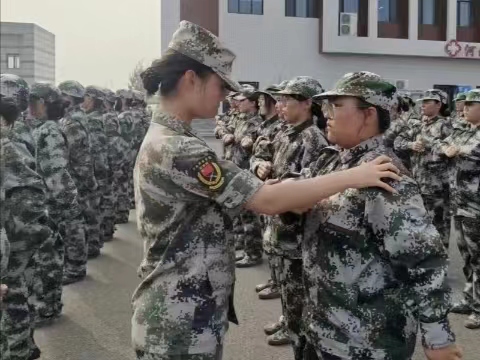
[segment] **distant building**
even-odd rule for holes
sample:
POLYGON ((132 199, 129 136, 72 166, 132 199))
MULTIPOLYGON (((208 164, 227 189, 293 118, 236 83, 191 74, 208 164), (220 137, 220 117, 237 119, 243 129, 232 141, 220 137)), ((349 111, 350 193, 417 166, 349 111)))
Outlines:
POLYGON ((342 75, 348 72, 364 70, 375 72, 394 83, 400 89, 415 92, 435 87, 447 91, 452 99, 457 92, 480 86, 480 0, 161 0, 161 47, 164 51, 180 20, 188 20, 203 26, 219 36, 224 43, 236 53, 237 59, 233 67, 233 75, 238 81, 253 83, 262 88, 300 74, 317 78, 325 88, 331 88, 342 75))
POLYGON ((0 22, 0 73, 11 73, 22 77, 30 84, 39 81, 55 82, 55 35, 42 28, 37 25, 29 23, 0 22))

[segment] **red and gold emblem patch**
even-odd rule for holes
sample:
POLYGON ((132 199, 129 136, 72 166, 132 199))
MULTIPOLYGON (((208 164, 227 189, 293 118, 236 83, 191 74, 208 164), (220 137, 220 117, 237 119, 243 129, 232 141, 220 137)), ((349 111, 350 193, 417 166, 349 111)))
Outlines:
POLYGON ((225 180, 223 176, 222 171, 219 165, 211 158, 207 158, 200 161, 195 167, 199 181, 207 186, 212 190, 216 190, 220 188, 224 184, 225 180))

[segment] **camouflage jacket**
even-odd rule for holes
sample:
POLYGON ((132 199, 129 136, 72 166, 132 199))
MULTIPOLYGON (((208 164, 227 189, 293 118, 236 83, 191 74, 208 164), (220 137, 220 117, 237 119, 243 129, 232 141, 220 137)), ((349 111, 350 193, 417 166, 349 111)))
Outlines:
MULTIPOLYGON (((403 133, 407 132, 409 130, 409 126, 408 121, 401 118, 399 118, 393 122, 388 130, 384 134, 385 147, 389 148, 394 149, 394 143, 398 136, 403 133)), ((397 150, 395 150, 396 155, 400 158, 405 166, 409 169, 411 168, 410 159, 410 152, 406 151, 397 150)))
POLYGON ((323 350, 344 359, 358 360, 363 359, 396 360, 410 359, 415 348, 417 329, 420 324, 423 343, 427 348, 438 348, 454 342, 454 336, 449 326, 447 315, 451 305, 450 290, 446 282, 448 263, 448 257, 438 234, 425 210, 418 186, 392 151, 384 146, 381 136, 369 139, 352 149, 332 154, 332 148, 326 148, 316 163, 307 173, 316 176, 339 170, 351 168, 384 154, 389 155, 401 170, 403 180, 392 184, 399 194, 391 194, 377 188, 350 189, 330 197, 317 204, 305 217, 305 228, 303 244, 304 279, 307 292, 304 318, 306 322, 307 334, 311 341, 320 345, 323 350))
POLYGON ((112 111, 104 114, 103 119, 108 146, 108 151, 107 155, 109 167, 109 176, 120 175, 124 167, 129 162, 129 145, 120 135, 120 129, 118 119, 116 112, 112 111))
POLYGON ((32 136, 32 131, 30 126, 24 118, 21 115, 15 122, 13 126, 12 140, 15 144, 19 145, 23 145, 30 154, 34 157, 35 151, 35 147, 34 140, 32 136))
POLYGON ((68 148, 68 168, 69 172, 76 184, 78 192, 83 196, 84 194, 94 192, 98 187, 94 172, 94 166, 89 135, 87 125, 87 121, 85 113, 78 106, 68 110, 63 118, 59 122, 61 129, 67 140, 68 148))
POLYGON ((252 147, 247 148, 243 147, 241 143, 245 138, 250 138, 254 143, 256 140, 256 133, 258 128, 261 124, 262 120, 258 114, 246 114, 243 116, 238 118, 234 125, 233 123, 234 129, 230 127, 230 131, 233 130, 234 141, 232 145, 232 161, 236 164, 243 169, 249 169, 249 162, 251 155, 252 147))
POLYGON ((118 117, 118 119, 120 127, 120 134, 129 145, 131 145, 134 139, 134 134, 133 132, 135 119, 134 121, 134 113, 130 110, 126 110, 128 111, 121 112, 118 117))
POLYGON ((449 169, 450 204, 453 215, 463 216, 480 219, 480 130, 476 127, 472 127, 467 122, 467 127, 463 128, 463 131, 459 130, 453 132, 450 136, 438 143, 434 150, 443 155, 443 147, 454 146, 458 147, 460 151, 456 157, 450 158, 449 169))
POLYGON ((132 321, 132 332, 134 349, 162 355, 192 354, 214 352, 217 346, 221 343, 228 326, 227 313, 231 307, 230 303, 235 274, 235 261, 234 240, 231 231, 231 219, 240 214, 244 204, 264 184, 249 172, 241 169, 231 162, 218 159, 215 153, 204 141, 193 134, 189 126, 161 111, 156 111, 151 125, 140 150, 134 172, 134 183, 137 202, 137 224, 144 243, 144 255, 139 271, 142 281, 133 296, 134 315, 132 321))
POLYGON ((35 143, 35 151, 36 171, 42 178, 45 184, 47 191, 47 202, 50 216, 58 223, 66 221, 77 217, 81 212, 78 202, 78 194, 76 186, 68 170, 68 147, 66 138, 62 132, 57 122, 50 120, 42 120, 34 119, 31 121, 32 129, 32 133, 35 143))
POLYGON ((419 184, 422 195, 432 195, 443 191, 448 181, 447 173, 448 169, 447 163, 444 157, 439 155, 432 151, 432 149, 436 142, 444 139, 451 134, 452 130, 445 118, 437 117, 427 122, 425 120, 421 126, 413 126, 407 131, 399 134, 395 142, 395 150, 401 152, 408 152, 410 156, 413 176, 419 184), (425 148, 425 152, 421 153, 415 152, 411 149, 411 144, 416 141, 421 141, 425 148))
MULTIPOLYGON (((274 144, 275 150, 273 158, 273 163, 272 178, 282 178, 289 173, 299 173, 317 159, 321 151, 324 147, 328 146, 328 142, 323 132, 314 124, 311 119, 301 124, 289 127, 281 136, 277 137, 274 144)), ((302 222, 298 220, 288 222, 284 222, 280 216, 272 216, 267 221, 269 237, 265 236, 263 246, 267 253, 273 254, 290 258, 301 258, 302 222)))
POLYGON ((98 111, 94 111, 87 114, 88 128, 94 164, 94 172, 99 186, 104 186, 109 174, 108 159, 108 145, 103 122, 103 114, 98 111))
POLYGON ((252 156, 250 160, 250 168, 253 173, 255 173, 259 163, 269 156, 269 154, 273 154, 273 141, 278 133, 286 129, 286 126, 284 120, 278 118, 278 115, 272 118, 264 121, 260 126, 257 131, 257 138, 253 147, 252 152, 252 156))
POLYGON ((132 150, 137 152, 143 140, 145 134, 144 119, 144 113, 139 108, 131 110, 133 122, 132 125, 132 150))
POLYGON ((230 133, 227 129, 230 123, 235 117, 239 115, 239 112, 237 111, 230 110, 229 112, 219 115, 217 115, 215 119, 216 121, 216 126, 214 131, 215 135, 218 139, 222 139, 221 138, 228 133, 230 133))
POLYGON ((20 150, 11 140, 14 136, 11 131, 2 128, 0 133, 1 167, 0 175, 1 183, 1 188, 5 195, 2 207, 2 214, 6 234, 10 244, 10 253, 21 252, 32 254, 45 242, 57 235, 53 230, 55 226, 48 214, 46 202, 46 189, 42 178, 29 166, 35 161, 29 153, 20 150))

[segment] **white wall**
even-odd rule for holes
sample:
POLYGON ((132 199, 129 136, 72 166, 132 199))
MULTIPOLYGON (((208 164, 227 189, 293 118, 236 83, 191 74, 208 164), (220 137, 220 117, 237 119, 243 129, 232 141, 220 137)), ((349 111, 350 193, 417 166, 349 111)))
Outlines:
POLYGON ((173 34, 178 27, 180 20, 180 0, 160 0, 160 25, 161 29, 160 36, 161 41, 160 48, 162 53, 166 50, 169 44, 173 34))
MULTIPOLYGON (((219 34, 224 43, 238 55, 234 67, 234 77, 240 81, 259 81, 261 87, 300 75, 314 76, 327 88, 332 87, 337 79, 347 72, 365 70, 375 72, 389 79, 402 79, 409 80, 409 89, 420 90, 430 88, 435 84, 480 86, 480 60, 473 60, 403 56, 336 54, 319 54, 319 19, 285 17, 284 0, 264 0, 264 16, 233 14, 227 13, 227 1, 219 0, 220 8, 219 34)), ((397 45, 399 53, 408 54, 410 42, 397 45)), ((336 24, 332 31, 337 32, 338 28, 336 24)), ((329 0, 324 2, 333 3, 337 0, 329 0)), ((379 39, 389 43, 390 39, 379 39)), ((368 46, 368 39, 364 45, 368 46)), ((338 14, 334 18, 338 20, 338 14)))

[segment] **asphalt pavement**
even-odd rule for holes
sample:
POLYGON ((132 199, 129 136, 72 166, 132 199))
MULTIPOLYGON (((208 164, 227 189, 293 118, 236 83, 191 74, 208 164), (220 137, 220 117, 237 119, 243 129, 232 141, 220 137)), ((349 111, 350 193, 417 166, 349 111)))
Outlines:
MULTIPOLYGON (((64 315, 52 326, 37 330, 35 334, 36 341, 42 351, 41 360, 135 360, 130 344, 131 314, 130 297, 139 282, 136 271, 142 257, 142 241, 137 232, 135 221, 135 212, 131 211, 129 223, 118 227, 114 240, 106 244, 100 257, 89 262, 87 279, 80 283, 70 285, 64 288, 64 315)), ((267 346, 262 326, 277 320, 280 314, 280 300, 259 300, 254 290, 255 285, 268 280, 269 272, 266 263, 257 267, 238 270, 235 294, 235 305, 241 326, 231 325, 226 340, 224 355, 225 360, 287 360, 294 359, 289 346, 275 347, 267 346)), ((466 316, 451 315, 451 322, 456 333, 458 342, 464 349, 464 360, 480 360, 480 350, 479 331, 468 330, 462 326, 466 316)), ((461 267, 462 262, 455 244, 450 245, 451 258, 450 273, 450 282, 458 298, 463 282, 461 267)), ((425 359, 419 346, 415 359, 425 359)), ((208 142, 219 152, 219 144, 213 140, 208 142)))

